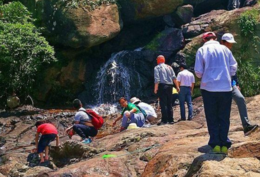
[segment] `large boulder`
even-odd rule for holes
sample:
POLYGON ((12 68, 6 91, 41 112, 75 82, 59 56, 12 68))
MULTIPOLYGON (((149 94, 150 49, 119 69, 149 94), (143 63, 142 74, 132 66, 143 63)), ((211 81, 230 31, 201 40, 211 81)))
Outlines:
POLYGON ((185 5, 186 4, 190 4, 194 6, 194 12, 195 16, 199 16, 199 15, 212 11, 210 10, 222 9, 226 9, 227 5, 227 1, 223 0, 184 0, 185 5))
POLYGON ((118 1, 118 2, 122 8, 121 13, 122 13, 122 17, 124 22, 129 22, 137 20, 145 19, 153 17, 156 17, 172 13, 177 7, 183 4, 183 0, 155 0, 151 1, 143 0, 125 0, 121 1, 118 1))
POLYGON ((122 24, 120 20, 118 8, 117 4, 101 5, 93 9, 86 5, 81 5, 74 7, 69 6, 67 1, 63 2, 54 0, 38 0, 37 3, 37 18, 42 26, 46 29, 45 33, 49 40, 55 43, 64 45, 65 46, 70 46, 74 48, 85 47, 89 48, 90 47, 100 44, 109 40, 116 36, 120 31, 122 27, 122 24))

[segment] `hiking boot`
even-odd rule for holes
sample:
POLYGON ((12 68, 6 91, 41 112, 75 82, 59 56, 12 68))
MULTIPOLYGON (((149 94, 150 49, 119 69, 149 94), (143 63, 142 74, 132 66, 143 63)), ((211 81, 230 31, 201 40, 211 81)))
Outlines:
POLYGON ((248 126, 244 128, 244 135, 247 136, 253 132, 258 128, 258 125, 248 125, 248 126))
POLYGON ((212 152, 215 153, 221 153, 221 149, 219 145, 217 145, 213 148, 212 152))
POLYGON ((226 146, 222 146, 221 148, 221 152, 227 155, 228 153, 228 148, 226 146))
POLYGON ((82 141, 81 142, 85 144, 88 144, 92 142, 93 141, 89 138, 87 138, 82 141))

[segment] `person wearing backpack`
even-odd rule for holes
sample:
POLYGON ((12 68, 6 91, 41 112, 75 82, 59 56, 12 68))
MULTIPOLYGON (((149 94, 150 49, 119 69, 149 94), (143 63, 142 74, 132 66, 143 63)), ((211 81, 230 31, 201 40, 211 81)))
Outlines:
POLYGON ((73 107, 78 110, 76 114, 75 115, 74 121, 74 125, 66 130, 67 134, 68 133, 72 130, 71 129, 82 138, 82 143, 87 144, 92 142, 92 139, 89 137, 93 137, 96 136, 98 132, 97 128, 95 128, 92 122, 93 117, 92 117, 88 114, 87 113, 86 109, 84 109, 80 100, 79 99, 75 99, 73 102, 73 107))
POLYGON ((123 118, 122 123, 120 131, 127 129, 128 125, 131 123, 136 123, 137 126, 142 128, 145 123, 145 118, 143 114, 137 106, 131 103, 127 103, 129 102, 123 97, 122 96, 119 100, 119 104, 123 107, 123 111, 122 111, 120 116, 114 121, 113 126, 115 126, 117 121, 121 120, 123 118))
POLYGON ((154 121, 155 118, 156 120, 157 116, 157 115, 153 107, 150 105, 146 103, 140 101, 142 100, 138 99, 140 98, 134 97, 130 99, 130 102, 134 104, 139 108, 140 108, 144 111, 146 115, 146 119, 150 122, 154 121))

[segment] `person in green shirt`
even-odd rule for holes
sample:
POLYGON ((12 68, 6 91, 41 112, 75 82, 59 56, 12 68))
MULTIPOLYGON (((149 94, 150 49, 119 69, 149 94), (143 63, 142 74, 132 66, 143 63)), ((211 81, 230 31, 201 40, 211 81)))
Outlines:
POLYGON ((123 106, 123 110, 120 115, 120 116, 117 117, 113 124, 113 126, 115 126, 117 121, 121 120, 123 118, 122 123, 120 131, 122 131, 126 129, 130 123, 137 123, 135 124, 139 127, 141 127, 143 126, 145 122, 145 118, 144 116, 137 106, 129 102, 123 97, 122 96, 119 100, 119 103, 122 108, 123 106))

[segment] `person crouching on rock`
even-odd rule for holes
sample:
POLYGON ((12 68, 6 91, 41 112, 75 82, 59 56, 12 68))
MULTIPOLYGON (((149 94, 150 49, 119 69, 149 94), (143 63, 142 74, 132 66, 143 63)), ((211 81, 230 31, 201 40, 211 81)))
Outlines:
POLYGON ((37 129, 37 131, 35 139, 36 145, 36 149, 35 149, 40 156, 40 163, 42 163, 45 161, 49 160, 49 146, 50 142, 54 141, 56 137, 56 146, 59 146, 59 139, 58 132, 55 126, 51 123, 47 123, 47 122, 43 120, 35 122, 35 125, 37 129), (45 151, 45 157, 43 157, 43 151, 45 151), (39 138, 39 136, 41 133, 40 141, 39 138), (37 141, 39 140, 39 142, 37 141))
POLYGON ((77 133, 82 139, 82 141, 80 142, 87 144, 92 142, 92 139, 89 137, 93 137, 97 135, 98 131, 93 125, 92 122, 92 118, 87 114, 85 109, 84 109, 80 100, 79 99, 75 99, 73 102, 73 104, 74 108, 78 110, 76 114, 75 115, 74 121, 74 125, 66 130, 67 134, 72 128, 75 133, 77 133))
POLYGON ((135 124, 139 127, 142 127, 144 125, 145 121, 144 115, 141 112, 133 103, 128 103, 126 99, 123 97, 122 96, 119 100, 119 104, 124 108, 120 116, 114 121, 113 126, 115 126, 117 121, 118 121, 123 118, 120 131, 127 129, 128 125, 131 123, 137 123, 135 124))

